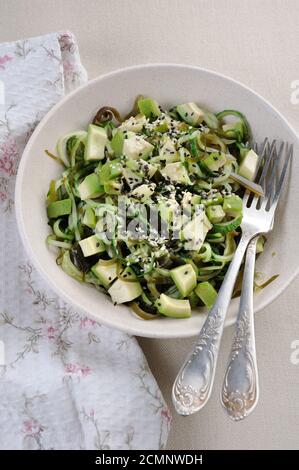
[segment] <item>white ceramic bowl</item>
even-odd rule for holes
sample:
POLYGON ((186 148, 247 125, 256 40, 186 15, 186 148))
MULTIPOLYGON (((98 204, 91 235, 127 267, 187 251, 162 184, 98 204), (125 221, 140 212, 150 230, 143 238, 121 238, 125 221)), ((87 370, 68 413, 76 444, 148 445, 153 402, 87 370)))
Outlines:
MULTIPOLYGON (((237 109, 244 113, 250 122, 255 140, 262 141, 264 137, 284 139, 294 144, 294 158, 291 177, 279 207, 273 234, 269 236, 265 251, 258 259, 257 270, 264 273, 265 278, 279 273, 278 279, 255 296, 255 311, 261 310, 276 298, 287 286, 295 276, 298 270, 299 252, 298 236, 299 232, 299 219, 297 215, 297 204, 299 181, 299 161, 296 157, 299 149, 299 143, 297 135, 280 113, 255 92, 235 81, 214 72, 190 66, 169 64, 155 64, 127 68, 107 74, 91 81, 66 97, 52 109, 37 127, 25 149, 18 172, 16 190, 16 210, 19 229, 25 247, 36 268, 58 294, 79 309, 100 322, 140 336, 167 338, 192 336, 199 332, 205 317, 204 313, 194 312, 191 319, 178 319, 162 318, 152 321, 145 321, 134 316, 126 306, 113 306, 108 298, 91 287, 79 283, 67 275, 56 265, 55 256, 46 246, 45 239, 49 231, 45 208, 45 196, 50 180, 57 177, 62 169, 52 159, 45 157, 44 149, 54 150, 58 137, 65 133, 77 129, 85 128, 99 107, 106 105, 114 106, 122 113, 129 112, 136 96, 141 93, 153 97, 166 108, 177 103, 195 101, 215 112, 225 109, 237 109)), ((226 323, 231 324, 235 321, 238 305, 236 298, 231 304, 226 323)))

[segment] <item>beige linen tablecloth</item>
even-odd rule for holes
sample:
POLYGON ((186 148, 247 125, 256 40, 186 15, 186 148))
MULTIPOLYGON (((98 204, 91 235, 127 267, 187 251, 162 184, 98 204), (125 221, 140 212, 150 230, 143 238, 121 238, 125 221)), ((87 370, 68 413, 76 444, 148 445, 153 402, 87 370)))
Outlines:
MULTIPOLYGON (((111 0, 107 2, 103 0, 0 0, 0 42, 57 30, 70 29, 77 35, 82 59, 90 78, 123 66, 149 62, 174 62, 198 65, 227 74, 253 88, 274 104, 299 132, 299 105, 291 96, 299 76, 298 46, 299 42, 299 2, 295 0, 169 0, 111 0)), ((200 414, 186 419, 175 416, 168 447, 179 449, 247 448, 251 449, 268 448, 299 448, 299 366, 291 362, 292 344, 299 336, 299 279, 297 279, 281 297, 257 316, 256 323, 261 395, 259 404, 254 414, 245 421, 237 424, 230 421, 222 410, 218 398, 231 338, 232 328, 227 329, 224 335, 223 348, 213 394, 208 405, 200 414)), ((171 385, 178 368, 193 340, 172 340, 166 341, 141 339, 140 342, 166 399, 170 400, 171 385)))

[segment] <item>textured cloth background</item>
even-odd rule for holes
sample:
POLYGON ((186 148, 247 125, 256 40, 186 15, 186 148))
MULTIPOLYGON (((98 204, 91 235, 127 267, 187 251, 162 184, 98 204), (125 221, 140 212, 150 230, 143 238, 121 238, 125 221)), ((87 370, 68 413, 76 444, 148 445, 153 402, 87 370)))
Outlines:
POLYGON ((136 339, 121 332, 104 327, 77 312, 54 295, 40 278, 25 255, 18 236, 14 211, 14 196, 15 176, 24 145, 39 120, 66 93, 87 81, 87 74, 81 64, 77 44, 72 33, 66 32, 0 44, 0 78, 2 85, 2 105, 5 100, 0 119, 0 231, 1 235, 0 258, 0 339, 5 350, 5 360, 0 367, 0 449, 162 449, 166 442, 170 421, 170 414, 136 339))
MULTIPOLYGON (((177 62, 201 66, 227 74, 251 87, 268 99, 288 118, 299 132, 299 105, 291 102, 292 82, 299 79, 298 53, 299 35, 299 0, 144 0, 109 0, 1 0, 0 5, 0 41, 9 40, 66 28, 74 30, 80 45, 80 52, 90 78, 123 66, 151 62, 177 62)), ((299 366, 291 363, 291 343, 299 337, 299 282, 298 278, 280 298, 258 315, 256 319, 257 343, 261 391, 259 403, 253 415, 240 423, 232 423, 226 416, 219 402, 219 392, 231 340, 232 328, 226 330, 213 394, 206 408, 198 415, 188 418, 174 416, 168 447, 180 449, 247 448, 299 448, 299 366)), ((170 404, 170 393, 172 382, 179 367, 191 345, 192 340, 173 340, 165 341, 142 339, 141 343, 165 397, 170 404)))

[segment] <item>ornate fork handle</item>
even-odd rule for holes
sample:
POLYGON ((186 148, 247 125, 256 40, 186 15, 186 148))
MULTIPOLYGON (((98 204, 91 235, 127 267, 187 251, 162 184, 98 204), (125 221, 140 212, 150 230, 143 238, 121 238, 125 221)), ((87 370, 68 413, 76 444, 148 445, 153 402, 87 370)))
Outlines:
POLYGON ((250 240, 255 234, 244 232, 232 261, 227 272, 221 287, 216 301, 209 313, 192 351, 180 371, 174 383, 172 395, 174 405, 178 413, 182 415, 189 415, 198 411, 205 405, 209 398, 212 388, 215 373, 215 369, 227 310, 230 302, 235 282, 247 247, 250 240))
POLYGON ((247 251, 240 304, 235 334, 229 361, 224 380, 221 396, 221 400, 229 415, 234 420, 239 420, 245 418, 248 414, 252 412, 256 405, 258 400, 259 391, 255 344, 253 309, 253 290, 256 244, 257 238, 254 238, 249 245, 247 251))

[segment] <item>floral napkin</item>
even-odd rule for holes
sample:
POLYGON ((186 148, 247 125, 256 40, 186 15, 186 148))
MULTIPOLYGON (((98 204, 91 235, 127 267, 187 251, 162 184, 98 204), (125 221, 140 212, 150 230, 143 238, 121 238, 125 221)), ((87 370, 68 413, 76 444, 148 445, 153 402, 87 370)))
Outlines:
POLYGON ((66 93, 87 80, 87 74, 80 61, 77 43, 72 33, 64 32, 0 45, 0 231, 1 235, 0 260, 0 449, 159 449, 166 445, 171 417, 160 391, 135 338, 116 330, 110 329, 77 312, 55 295, 41 279, 24 252, 18 236, 14 212, 14 189, 16 172, 23 148, 36 125, 46 112, 66 93))

